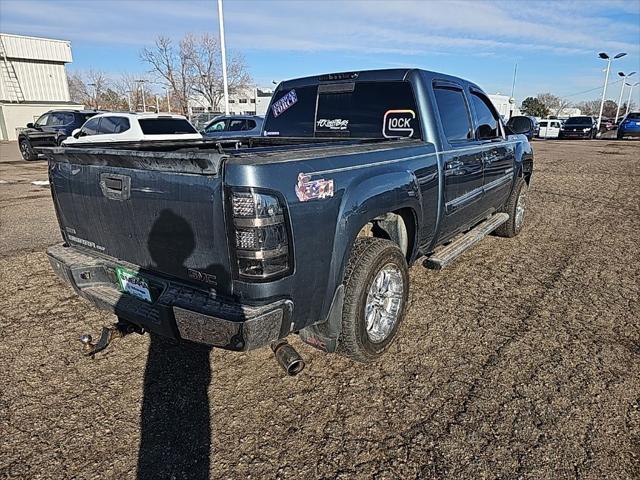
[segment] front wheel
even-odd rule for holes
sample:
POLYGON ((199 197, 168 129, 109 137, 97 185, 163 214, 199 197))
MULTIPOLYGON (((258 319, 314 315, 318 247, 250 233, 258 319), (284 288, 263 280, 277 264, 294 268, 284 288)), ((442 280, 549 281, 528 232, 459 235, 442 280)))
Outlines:
POLYGON ((408 301, 409 276, 407 262, 399 247, 391 241, 382 238, 356 238, 347 266, 345 276, 345 295, 343 307, 342 328, 338 344, 338 353, 355 360, 366 363, 374 361, 382 355, 393 341, 404 317, 408 301))
POLYGON ((38 156, 33 149, 28 139, 22 138, 19 142, 19 148, 23 159, 28 161, 37 160, 38 156))
POLYGON ((499 236, 510 238, 514 237, 520 233, 524 225, 526 210, 526 205, 528 186, 523 177, 518 177, 512 192, 508 199, 503 211, 509 214, 509 219, 495 230, 495 234, 499 236))

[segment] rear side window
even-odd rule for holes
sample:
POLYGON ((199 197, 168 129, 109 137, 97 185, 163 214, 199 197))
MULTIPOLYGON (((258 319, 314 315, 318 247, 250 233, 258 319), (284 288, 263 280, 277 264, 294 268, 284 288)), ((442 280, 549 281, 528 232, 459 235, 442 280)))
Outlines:
POLYGON ((547 127, 548 123, 546 122, 540 122, 540 127, 547 127))
POLYGON ((151 119, 140 119, 139 123, 142 130, 143 134, 148 135, 186 134, 197 133, 195 129, 186 119, 174 118, 153 118, 151 119))
POLYGON ((451 143, 462 142, 467 141, 472 139, 471 124, 467 105, 462 91, 455 88, 435 87, 434 92, 439 113, 446 138, 451 143))
POLYGON ((377 138, 406 137, 421 138, 421 131, 416 104, 411 85, 407 82, 357 82, 322 83, 318 86, 309 86, 279 91, 272 101, 264 126, 264 135, 334 137, 377 138))
POLYGON ((126 131, 130 128, 130 124, 128 119, 124 117, 101 117, 98 130, 100 134, 113 134, 122 133, 126 131))
POLYGON ((74 117, 72 113, 58 112, 50 115, 49 117, 48 126, 62 126, 67 125, 73 123, 74 117))
POLYGON ((490 100, 483 95, 476 92, 471 92, 471 100, 473 107, 476 126, 476 138, 481 140, 501 137, 501 130, 499 124, 498 116, 490 102, 490 100))
POLYGON ((239 131, 246 130, 246 121, 243 119, 231 119, 229 125, 229 131, 239 131))

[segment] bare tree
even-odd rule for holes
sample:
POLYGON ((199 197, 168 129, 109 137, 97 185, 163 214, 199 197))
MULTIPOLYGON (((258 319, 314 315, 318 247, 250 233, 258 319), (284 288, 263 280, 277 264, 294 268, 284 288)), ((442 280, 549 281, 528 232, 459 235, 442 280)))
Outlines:
POLYGON ((176 48, 171 39, 164 36, 159 36, 156 40, 154 47, 150 48, 144 48, 140 54, 142 60, 148 64, 151 68, 152 73, 159 77, 162 83, 166 85, 171 91, 170 95, 175 101, 176 109, 184 114, 188 114, 188 105, 192 90, 192 85, 189 62, 182 50, 182 41, 179 48, 176 48))
POLYGON ((111 81, 105 73, 100 70, 91 69, 85 72, 74 72, 68 75, 68 79, 70 94, 72 101, 85 104, 87 106, 98 109, 101 108, 113 108, 112 104, 114 100, 112 93, 107 94, 111 84, 111 81))
MULTIPOLYGON (((219 43, 217 37, 207 34, 197 37, 188 33, 181 43, 181 49, 187 60, 193 84, 192 88, 195 93, 202 95, 214 111, 219 111, 221 102, 224 94, 221 57, 219 43)), ((247 70, 247 66, 243 56, 236 52, 230 52, 227 62, 227 68, 228 90, 229 94, 235 94, 247 88, 251 83, 251 78, 247 70)))
MULTIPOLYGON (((184 114, 188 113, 189 101, 201 96, 215 111, 219 109, 223 94, 222 69, 218 39, 212 35, 206 34, 199 36, 187 33, 177 46, 167 37, 161 36, 157 38, 154 47, 141 50, 141 59, 151 67, 151 71, 169 88, 172 105, 184 114)), ((227 64, 229 94, 233 94, 247 87, 252 83, 244 58, 238 53, 230 52, 227 64)))
POLYGON ((557 96, 550 93, 539 93, 536 98, 544 105, 549 109, 551 115, 556 116, 556 117, 561 115, 563 110, 571 105, 570 101, 557 96))
POLYGON ((576 105, 580 110, 583 115, 592 116, 598 115, 599 111, 600 104, 600 100, 590 100, 588 101, 584 101, 580 102, 576 105))
POLYGON ((114 88, 126 103, 126 108, 134 112, 142 110, 143 105, 150 106, 155 105, 155 95, 150 87, 151 81, 146 74, 122 73, 114 82, 114 88), (141 86, 141 80, 145 85, 144 89, 141 86), (142 94, 144 90, 144 103, 142 100, 142 94))

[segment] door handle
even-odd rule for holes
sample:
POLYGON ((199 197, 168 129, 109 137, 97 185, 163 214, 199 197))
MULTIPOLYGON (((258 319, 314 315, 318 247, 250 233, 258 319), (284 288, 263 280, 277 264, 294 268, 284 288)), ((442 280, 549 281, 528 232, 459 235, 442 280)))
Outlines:
POLYGON ((131 184, 131 179, 129 176, 125 175, 106 173, 102 173, 100 176, 100 187, 104 196, 113 200, 126 200, 130 198, 131 184))

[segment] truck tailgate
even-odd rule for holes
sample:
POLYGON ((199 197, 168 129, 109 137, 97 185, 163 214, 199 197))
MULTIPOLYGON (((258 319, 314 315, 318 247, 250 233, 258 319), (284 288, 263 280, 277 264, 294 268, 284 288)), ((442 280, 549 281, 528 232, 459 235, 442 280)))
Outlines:
POLYGON ((48 152, 51 189, 63 236, 68 244, 133 264, 145 269, 192 282, 214 286, 226 292, 229 287, 229 258, 225 228, 222 183, 220 168, 223 156, 217 153, 199 152, 156 152, 118 151, 63 148, 48 152))

